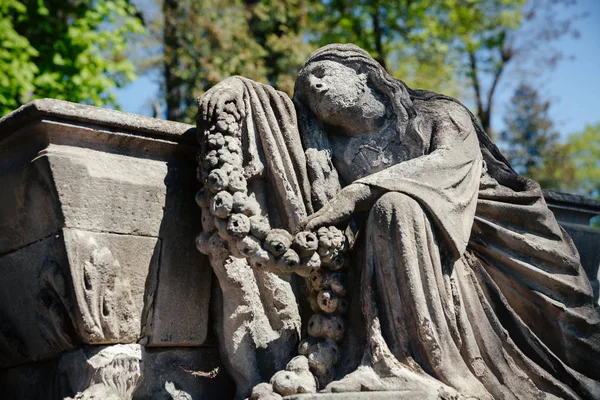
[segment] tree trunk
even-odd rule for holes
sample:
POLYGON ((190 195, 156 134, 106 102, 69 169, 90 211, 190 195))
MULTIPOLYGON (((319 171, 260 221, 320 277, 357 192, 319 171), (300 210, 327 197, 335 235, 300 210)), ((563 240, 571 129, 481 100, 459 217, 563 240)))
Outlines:
POLYGON ((179 64, 179 60, 178 53, 179 43, 176 14, 178 10, 178 0, 164 0, 163 6, 164 24, 163 32, 164 36, 164 67, 165 89, 165 94, 167 109, 167 120, 181 121, 182 116, 182 94, 181 80, 177 75, 179 64))
POLYGON ((381 24, 380 15, 379 2, 375 2, 372 17, 375 40, 375 48, 377 53, 376 60, 381 64, 383 68, 387 70, 386 65, 386 56, 383 47, 382 38, 383 34, 381 24))
POLYGON ((489 93, 487 104, 484 105, 482 92, 479 80, 478 71, 479 73, 476 55, 473 51, 468 51, 470 71, 469 74, 470 75, 475 93, 476 107, 476 114, 480 122, 482 127, 491 138, 493 138, 493 134, 491 128, 491 112, 493 92, 500 74, 497 74, 492 87, 489 93))
POLYGON ((488 135, 489 137, 493 139, 493 133, 491 130, 491 122, 489 106, 487 108, 483 109, 478 109, 477 115, 482 126, 482 127, 488 135))

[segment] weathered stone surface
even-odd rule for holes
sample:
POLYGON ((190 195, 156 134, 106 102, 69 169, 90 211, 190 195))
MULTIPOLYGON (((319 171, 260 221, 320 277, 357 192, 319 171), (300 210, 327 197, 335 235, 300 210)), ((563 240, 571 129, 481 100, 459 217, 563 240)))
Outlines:
POLYGON ((166 163, 170 160, 193 163, 194 149, 188 144, 194 136, 188 125, 167 122, 119 112, 54 100, 37 100, 0 119, 0 181, 8 190, 0 194, 0 228, 11 233, 0 237, 0 254, 17 249, 55 232, 57 227, 70 227, 147 235, 155 235, 159 229, 164 202, 164 180, 167 170, 166 163))
POLYGON ((581 262, 591 283, 596 304, 600 306, 600 249, 598 245, 600 242, 600 230, 596 229, 590 228, 590 219, 600 215, 600 201, 590 199, 580 196, 547 190, 545 190, 544 195, 549 207, 575 244, 579 253, 581 262))
POLYGON ((116 393, 120 399, 151 400, 171 400, 174 393, 179 395, 178 399, 232 399, 235 388, 219 360, 216 349, 206 348, 189 348, 169 350, 151 350, 136 344, 129 345, 91 346, 66 353, 58 359, 0 370, 0 385, 3 400, 20 400, 31 399, 48 400, 61 399, 66 397, 84 399, 94 394, 96 399, 106 399, 116 393))
POLYGON ((5 327, 0 334, 0 342, 4 342, 2 347, 0 365, 5 366, 55 357, 63 351, 76 347, 80 343, 132 343, 140 339, 146 308, 153 305, 144 299, 155 291, 156 287, 146 287, 146 280, 157 281, 153 276, 157 274, 160 242, 157 238, 100 233, 71 229, 64 229, 55 235, 14 252, 0 257, 0 272, 5 277, 0 283, 0 313, 5 327))
MULTIPOLYGON (((148 264, 137 272, 136 279, 140 285, 133 290, 146 297, 134 299, 137 309, 134 320, 120 321, 131 326, 119 335, 119 342, 137 341, 141 333, 150 346, 197 346, 203 344, 207 335, 208 311, 212 274, 205 258, 195 250, 193 238, 200 229, 193 223, 200 220, 200 213, 193 199, 198 184, 194 180, 195 133, 191 126, 54 100, 36 100, 0 120, 0 183, 8 189, 0 193, 0 230, 6 233, 0 237, 0 255, 28 251, 24 247, 55 234, 66 228, 143 238, 154 245, 141 249, 135 246, 130 249, 131 255, 154 260, 152 270, 148 264)), ((81 339, 86 341, 115 342, 88 325, 84 330, 97 339, 81 339)), ((68 258, 59 267, 69 269, 72 263, 82 261, 68 258)), ((121 257, 109 249, 121 268, 126 268, 121 257)), ((97 261, 111 257, 106 254, 98 253, 97 261)), ((85 304, 89 303, 84 292, 78 298, 85 304)), ((82 312, 90 314, 89 305, 82 312)))
MULTIPOLYGON (((208 231, 197 237, 198 248, 209 257, 223 293, 223 309, 236 316, 222 325, 219 338, 226 363, 237 383, 237 397, 274 398, 306 390, 296 375, 281 369, 288 352, 270 353, 280 371, 274 374, 270 386, 260 382, 266 363, 258 357, 268 342, 290 343, 293 338, 272 322, 270 311, 282 309, 267 294, 287 288, 283 282, 264 282, 247 268, 314 277, 318 292, 309 294, 300 284, 296 296, 299 301, 308 294, 313 315, 303 310, 303 331, 309 335, 299 348, 318 383, 317 388, 329 392, 370 392, 355 396, 372 398, 372 392, 388 392, 382 398, 572 398, 600 398, 600 318, 594 305, 592 290, 576 249, 547 206, 539 184, 518 175, 467 108, 451 97, 411 88, 390 76, 368 53, 353 45, 328 45, 313 53, 297 76, 293 108, 286 97, 271 88, 240 77, 227 78, 199 98, 199 178, 206 187, 197 204, 214 217, 213 224, 201 221, 208 231), (293 235, 300 231, 312 231, 318 238, 319 269, 301 274, 299 266, 306 263, 291 246, 293 235), (234 195, 240 190, 257 198, 261 216, 267 216, 271 226, 259 231, 247 217, 236 210, 234 195), (350 285, 319 287, 332 270, 344 277, 357 272, 350 285), (250 232, 256 239, 238 244, 250 232), (258 240, 260 248, 248 247, 258 240)), ((346 393, 326 395, 322 398, 353 397, 346 393)))
POLYGON ((195 179, 195 170, 186 164, 172 162, 168 166, 168 173, 164 179, 167 193, 164 213, 159 232, 161 239, 161 252, 157 291, 155 295, 148 333, 149 339, 147 345, 152 346, 198 346, 205 342, 208 331, 210 288, 213 275, 206 258, 195 249, 194 236, 199 232, 200 211, 196 205, 194 199, 197 183, 195 179))
POLYGON ((424 391, 414 390, 407 390, 405 391, 393 391, 371 392, 328 393, 306 394, 290 395, 283 398, 287 400, 372 400, 413 400, 417 399, 422 400, 446 400, 453 397, 447 397, 440 393, 439 395, 433 394, 433 395, 424 391))
POLYGON ((143 317, 145 309, 153 306, 146 298, 156 292, 156 286, 146 286, 147 281, 156 282, 159 255, 160 241, 155 238, 139 236, 98 233, 72 229, 65 229, 64 234, 77 310, 74 319, 78 333, 84 342, 92 344, 115 343, 135 343, 142 335, 142 327, 147 324, 143 317))
POLYGON ((591 199, 581 196, 549 190, 543 190, 544 197, 549 207, 553 212, 557 220, 562 223, 577 224, 577 225, 588 226, 591 218, 600 214, 600 201, 591 199))
POLYGON ((62 378, 64 385, 61 389, 66 391, 70 389, 74 394, 73 398, 66 398, 65 400, 78 399, 82 400, 103 399, 130 399, 141 382, 142 373, 142 345, 115 345, 106 347, 94 347, 83 350, 77 350, 63 355, 58 364, 58 376, 62 378))
POLYGON ((51 145, 46 151, 60 203, 65 227, 116 233, 158 237, 165 205, 166 195, 164 180, 167 173, 167 165, 163 162, 66 146, 51 145))
POLYGON ((73 318, 75 311, 75 304, 72 292, 65 244, 62 232, 58 233, 15 252, 0 257, 0 325, 0 368, 55 357, 62 352, 73 348, 81 342, 77 335, 73 318))
POLYGON ((189 394, 192 399, 232 399, 235 393, 235 385, 224 368, 216 348, 201 348, 157 349, 147 348, 143 353, 143 366, 144 378, 140 386, 134 395, 134 400, 171 400, 167 387, 167 383, 171 382, 175 389, 189 394))
POLYGON ((113 131, 131 131, 145 136, 159 139, 185 141, 185 138, 177 138, 191 129, 190 125, 111 110, 54 99, 37 99, 0 119, 3 130, 3 136, 7 136, 23 127, 28 123, 43 120, 47 120, 79 124, 92 125, 113 131))
POLYGON ((0 182, 4 190, 0 191, 0 229, 3 233, 0 237, 0 254, 4 254, 48 236, 58 231, 62 225, 62 216, 53 180, 52 173, 47 156, 40 156, 26 164, 0 174, 0 182))
POLYGON ((564 222, 560 224, 567 232, 573 240, 579 253, 582 266, 583 266, 592 286, 594 293, 594 298, 597 305, 600 306, 600 250, 599 246, 600 242, 600 230, 580 225, 564 222))
POLYGON ((64 392, 60 389, 63 386, 57 382, 56 374, 58 367, 58 359, 53 359, 40 362, 27 364, 8 368, 0 368, 0 390, 3 399, 10 400, 16 400, 35 399, 46 400, 63 399, 64 397, 73 395, 72 391, 64 392))

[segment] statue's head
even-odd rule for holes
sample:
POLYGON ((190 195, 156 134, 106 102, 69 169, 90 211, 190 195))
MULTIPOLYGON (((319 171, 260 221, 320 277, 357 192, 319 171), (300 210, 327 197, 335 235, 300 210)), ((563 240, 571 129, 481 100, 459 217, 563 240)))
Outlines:
POLYGON ((301 99, 320 120, 328 123, 333 118, 339 117, 353 111, 358 106, 368 90, 366 74, 358 71, 344 64, 329 60, 320 60, 306 64, 298 76, 296 83, 297 97, 301 99))
MULTIPOLYGON (((357 113, 356 107, 367 97, 377 97, 387 104, 391 104, 403 97, 406 101, 410 102, 409 96, 401 82, 391 77, 368 53, 357 46, 350 44, 332 44, 319 49, 311 55, 298 75, 295 87, 295 100, 308 108, 317 118, 326 123, 333 117, 346 113, 357 113)), ((406 112, 401 112, 402 116, 406 116, 406 112)))
POLYGON ((331 44, 318 49, 310 56, 298 75, 295 86, 294 99, 298 108, 298 114, 302 136, 305 141, 315 139, 317 143, 307 144, 309 146, 317 146, 325 132, 324 125, 339 125, 348 119, 356 123, 356 115, 382 117, 377 109, 380 105, 385 108, 383 117, 395 119, 398 129, 404 131, 412 118, 416 115, 408 90, 404 83, 390 76, 381 65, 365 51, 353 44, 331 44), (363 109, 356 109, 360 105, 363 109))

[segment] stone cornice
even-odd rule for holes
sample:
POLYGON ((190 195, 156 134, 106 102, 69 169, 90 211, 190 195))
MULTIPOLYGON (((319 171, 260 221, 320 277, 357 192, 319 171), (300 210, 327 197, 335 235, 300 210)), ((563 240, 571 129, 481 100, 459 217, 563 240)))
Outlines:
POLYGON ((133 114, 60 100, 50 99, 39 99, 31 102, 8 114, 0 119, 0 142, 19 130, 20 128, 33 122, 45 120, 53 121, 75 125, 93 125, 108 131, 120 131, 135 132, 136 135, 178 142, 186 142, 193 143, 195 138, 190 132, 195 130, 194 126, 177 122, 157 119, 139 115, 133 114))

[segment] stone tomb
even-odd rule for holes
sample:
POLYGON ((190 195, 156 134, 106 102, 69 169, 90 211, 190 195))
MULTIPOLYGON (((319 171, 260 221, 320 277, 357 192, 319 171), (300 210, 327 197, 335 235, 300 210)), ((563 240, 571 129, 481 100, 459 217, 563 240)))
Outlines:
POLYGON ((93 384, 121 379, 125 384, 117 387, 136 398, 170 398, 165 387, 197 394, 215 393, 231 398, 232 384, 220 364, 214 339, 210 339, 209 318, 212 272, 204 257, 196 250, 193 239, 199 228, 199 210, 193 201, 197 183, 195 177, 195 131, 191 126, 54 100, 37 100, 4 117, 0 123, 0 293, 0 398, 60 398, 73 395, 93 384), (192 375, 194 371, 212 371, 219 367, 219 372, 214 379, 192 375), (129 376, 117 367, 119 363, 128 365, 129 376))

